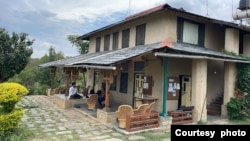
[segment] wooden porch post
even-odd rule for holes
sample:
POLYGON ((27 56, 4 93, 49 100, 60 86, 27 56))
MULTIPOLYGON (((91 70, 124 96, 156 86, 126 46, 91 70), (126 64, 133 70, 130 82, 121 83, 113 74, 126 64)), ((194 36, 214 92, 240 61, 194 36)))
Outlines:
POLYGON ((70 68, 64 68, 64 74, 66 79, 65 90, 65 95, 67 96, 68 95, 69 87, 69 80, 71 76, 71 73, 70 68))
POLYGON ((56 67, 51 67, 50 70, 50 75, 51 85, 51 89, 55 88, 54 87, 54 82, 56 70, 56 67))
POLYGON ((78 70, 75 66, 74 68, 71 68, 72 78, 72 79, 75 83, 78 77, 78 70))
POLYGON ((105 93, 105 107, 102 109, 106 110, 109 110, 110 108, 110 84, 114 83, 113 82, 113 71, 111 70, 103 70, 102 73, 103 80, 104 80, 106 85, 105 88, 106 86, 105 93))

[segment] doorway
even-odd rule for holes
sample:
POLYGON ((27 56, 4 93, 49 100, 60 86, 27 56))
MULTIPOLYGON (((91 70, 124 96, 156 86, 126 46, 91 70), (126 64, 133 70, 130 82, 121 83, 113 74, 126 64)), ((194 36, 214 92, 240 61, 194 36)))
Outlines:
MULTIPOLYGON (((133 96, 136 97, 140 97, 143 91, 144 75, 144 73, 135 73, 134 76, 134 91, 133 96)), ((137 107, 137 106, 142 104, 142 101, 137 100, 132 104, 134 104, 133 107, 137 107)))
POLYGON ((192 89, 191 76, 182 75, 180 76, 181 82, 181 89, 180 104, 178 105, 183 106, 191 106, 192 104, 192 98, 191 100, 192 94, 192 89))

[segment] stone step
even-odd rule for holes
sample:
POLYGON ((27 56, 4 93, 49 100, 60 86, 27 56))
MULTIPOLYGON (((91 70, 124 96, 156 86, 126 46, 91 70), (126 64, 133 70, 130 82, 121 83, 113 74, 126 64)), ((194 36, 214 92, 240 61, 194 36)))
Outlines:
POLYGON ((208 108, 221 109, 221 104, 216 104, 212 103, 208 105, 207 108, 208 108))
POLYGON ((221 115, 221 106, 223 103, 223 97, 221 96, 217 96, 211 103, 207 105, 207 114, 210 115, 221 115))
POLYGON ((210 115, 221 115, 221 111, 213 110, 207 110, 207 114, 210 115))

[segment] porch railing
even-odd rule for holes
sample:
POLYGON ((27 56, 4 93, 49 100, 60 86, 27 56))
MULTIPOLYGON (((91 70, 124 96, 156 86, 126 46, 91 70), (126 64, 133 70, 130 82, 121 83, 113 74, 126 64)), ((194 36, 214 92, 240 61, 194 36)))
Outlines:
POLYGON ((126 131, 130 132, 133 131, 143 130, 146 129, 159 127, 159 113, 155 111, 151 111, 151 113, 141 114, 127 115, 126 118, 126 131))

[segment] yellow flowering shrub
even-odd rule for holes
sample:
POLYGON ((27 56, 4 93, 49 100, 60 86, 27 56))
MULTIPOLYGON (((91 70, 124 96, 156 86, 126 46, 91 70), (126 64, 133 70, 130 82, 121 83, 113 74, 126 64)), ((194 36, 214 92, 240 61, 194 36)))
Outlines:
POLYGON ((22 85, 17 83, 13 83, 9 82, 10 83, 0 83, 0 132, 1 132, 16 128, 21 120, 21 119, 23 116, 23 109, 21 108, 15 108, 15 104, 19 101, 21 100, 22 96, 26 95, 29 92, 26 87, 22 86, 22 85))
POLYGON ((22 86, 23 85, 16 83, 11 82, 7 83, 0 83, 0 106, 2 106, 2 112, 7 112, 7 113, 11 112, 14 108, 16 103, 21 100, 22 96, 23 96, 29 93, 26 87, 22 86))

